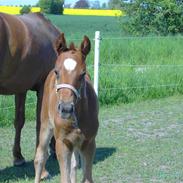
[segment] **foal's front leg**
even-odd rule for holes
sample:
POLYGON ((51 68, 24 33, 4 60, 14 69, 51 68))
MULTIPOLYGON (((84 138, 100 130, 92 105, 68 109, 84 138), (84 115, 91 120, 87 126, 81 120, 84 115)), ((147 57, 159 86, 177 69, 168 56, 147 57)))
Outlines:
POLYGON ((37 148, 34 162, 35 172, 35 183, 39 183, 41 179, 46 178, 47 178, 49 174, 48 173, 45 168, 46 161, 48 157, 48 148, 50 140, 53 135, 53 129, 49 127, 49 124, 45 124, 41 125, 41 127, 39 140, 39 144, 37 148))
POLYGON ((71 172, 71 161, 72 151, 66 146, 62 140, 62 139, 58 138, 60 139, 56 139, 56 150, 57 158, 59 162, 60 169, 61 175, 60 183, 72 183, 71 180, 70 176, 71 172))
MULTIPOLYGON (((41 113, 42 103, 43 97, 44 85, 41 85, 37 91, 37 101, 36 116, 36 147, 38 146, 39 142, 39 137, 41 122, 41 113)), ((53 136, 50 142, 50 146, 51 154, 54 155, 55 155, 55 140, 53 136)))
POLYGON ((77 169, 79 165, 79 153, 76 149, 72 154, 71 161, 71 171, 70 175, 71 181, 72 183, 76 183, 77 181, 77 169))
POLYGON ((83 171, 83 178, 82 183, 93 183, 92 174, 92 170, 93 160, 95 155, 96 147, 95 140, 93 140, 93 141, 86 145, 84 149, 81 150, 82 167, 83 171))

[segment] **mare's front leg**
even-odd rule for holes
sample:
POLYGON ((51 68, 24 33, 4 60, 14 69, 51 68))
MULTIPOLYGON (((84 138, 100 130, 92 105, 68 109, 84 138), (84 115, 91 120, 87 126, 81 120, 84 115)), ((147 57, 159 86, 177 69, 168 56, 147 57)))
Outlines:
POLYGON ((60 183, 72 183, 71 180, 71 176, 70 178, 71 172, 71 163, 72 149, 69 149, 66 144, 62 141, 63 140, 59 138, 57 139, 56 140, 56 150, 57 158, 59 163, 61 175, 60 183))
POLYGON ((13 150, 14 162, 13 162, 15 166, 19 166, 25 163, 25 160, 21 153, 20 141, 21 137, 21 131, 24 125, 25 121, 25 108, 26 92, 18 94, 15 95, 15 118, 14 122, 15 132, 15 136, 13 150))
POLYGON ((43 97, 43 91, 44 89, 42 84, 37 91, 36 96, 37 94, 37 101, 36 116, 36 147, 38 146, 39 142, 39 137, 41 122, 41 116, 40 118, 41 114, 42 101, 43 97))

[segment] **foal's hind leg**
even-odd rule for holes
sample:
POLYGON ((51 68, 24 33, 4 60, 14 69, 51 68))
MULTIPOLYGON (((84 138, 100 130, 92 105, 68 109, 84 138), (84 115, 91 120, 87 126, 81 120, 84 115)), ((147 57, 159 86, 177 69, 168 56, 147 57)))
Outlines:
POLYGON ((21 135, 21 131, 24 125, 25 121, 25 106, 26 92, 24 93, 22 93, 15 95, 15 117, 14 126, 16 131, 15 132, 15 137, 13 149, 14 163, 15 166, 19 166, 25 163, 25 160, 21 153, 20 141, 21 135))

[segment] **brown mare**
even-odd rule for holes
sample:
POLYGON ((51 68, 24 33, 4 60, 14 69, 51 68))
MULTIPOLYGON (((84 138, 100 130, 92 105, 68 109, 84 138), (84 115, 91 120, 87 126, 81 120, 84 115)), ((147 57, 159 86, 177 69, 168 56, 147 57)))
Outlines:
POLYGON ((35 177, 35 183, 39 183, 41 178, 48 174, 45 169, 45 165, 48 155, 48 146, 50 138, 54 135, 56 142, 56 152, 60 167, 61 175, 61 183, 76 183, 76 169, 78 165, 79 154, 82 160, 83 174, 83 183, 93 183, 92 176, 92 165, 96 147, 95 140, 98 128, 98 102, 97 97, 88 76, 86 74, 86 68, 85 59, 90 50, 90 40, 85 36, 83 41, 81 44, 80 49, 75 48, 73 43, 67 48, 65 39, 62 33, 56 44, 56 48, 58 53, 58 57, 56 61, 55 69, 51 71, 47 78, 45 83, 41 115, 41 126, 39 142, 34 163, 36 176, 35 177))
POLYGON ((23 164, 25 160, 21 153, 20 140, 21 134, 21 130, 24 125, 25 117, 25 104, 26 94, 28 90, 33 90, 37 92, 37 137, 39 133, 40 123, 40 114, 42 98, 43 88, 44 82, 49 72, 54 66, 57 55, 53 47, 53 43, 57 40, 56 39, 60 34, 59 30, 54 26, 42 15, 38 13, 36 14, 30 14, 21 16, 17 16, 0 13, 0 94, 7 95, 15 94, 15 105, 16 109, 15 114, 15 120, 14 125, 16 130, 15 134, 15 138, 13 150, 14 162, 15 165, 19 165, 23 164))

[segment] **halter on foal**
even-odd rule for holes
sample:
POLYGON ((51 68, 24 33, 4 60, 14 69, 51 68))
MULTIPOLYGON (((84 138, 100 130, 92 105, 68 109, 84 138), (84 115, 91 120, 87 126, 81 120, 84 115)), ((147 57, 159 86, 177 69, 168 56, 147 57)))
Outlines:
POLYGON ((64 35, 62 33, 56 43, 56 48, 58 55, 56 62, 55 68, 48 76, 45 85, 44 92, 41 115, 41 126, 39 143, 34 162, 36 175, 35 179, 35 183, 39 183, 41 178, 48 174, 45 169, 45 165, 48 154, 48 145, 51 138, 54 134, 56 141, 56 152, 60 167, 61 174, 61 178, 60 182, 65 183, 76 183, 76 169, 78 165, 79 154, 82 160, 83 176, 82 183, 93 183, 92 176, 92 165, 96 147, 95 140, 98 128, 98 101, 94 90, 87 74, 85 60, 90 50, 90 40, 85 36, 81 44, 80 49, 75 48, 73 42, 68 49, 67 47, 64 35))

